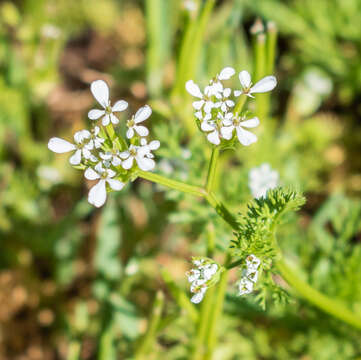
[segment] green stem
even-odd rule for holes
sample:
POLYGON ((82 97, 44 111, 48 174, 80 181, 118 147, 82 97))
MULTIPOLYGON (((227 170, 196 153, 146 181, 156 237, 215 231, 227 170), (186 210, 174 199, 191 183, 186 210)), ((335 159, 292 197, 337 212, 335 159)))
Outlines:
POLYGON ((201 197, 205 197, 206 196, 206 192, 203 188, 196 186, 191 185, 179 181, 173 180, 157 174, 140 170, 138 170, 138 176, 140 177, 159 184, 179 191, 193 195, 201 197))
POLYGON ((243 108, 244 104, 246 103, 247 97, 246 95, 242 94, 240 97, 240 98, 234 109, 234 114, 235 116, 240 113, 243 108))
POLYGON ((213 147, 208 172, 206 185, 205 187, 207 192, 211 192, 213 190, 216 176, 217 162, 219 157, 219 153, 220 153, 219 147, 215 146, 217 147, 213 147))
MULTIPOLYGON (((207 334, 206 350, 206 354, 203 360, 211 360, 215 347, 217 343, 219 321, 221 317, 223 310, 224 300, 227 287, 228 277, 228 272, 226 269, 221 275, 221 277, 215 292, 215 296, 213 306, 213 310, 209 324, 207 334)), ((230 257, 228 256, 226 263, 229 261, 230 257)))
POLYGON ((285 261, 281 257, 281 259, 277 261, 276 265, 282 276, 298 293, 312 304, 329 314, 360 330, 361 330, 361 317, 348 309, 341 303, 326 296, 318 291, 312 287, 298 276, 291 267, 287 265, 285 261))
POLYGON ((69 345, 68 351, 67 360, 79 360, 80 358, 81 348, 81 344, 79 341, 75 340, 73 340, 69 345))
POLYGON ((149 358, 149 354, 152 350, 152 344, 155 343, 158 329, 164 304, 164 296, 162 292, 158 291, 156 295, 148 328, 143 340, 136 352, 135 359, 136 360, 146 359, 149 358))

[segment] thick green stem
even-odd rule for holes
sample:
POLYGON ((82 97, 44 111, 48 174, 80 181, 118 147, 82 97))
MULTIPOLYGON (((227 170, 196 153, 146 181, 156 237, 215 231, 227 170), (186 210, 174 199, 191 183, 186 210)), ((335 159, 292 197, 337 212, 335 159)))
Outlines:
POLYGON ((326 296, 315 289, 299 277, 293 269, 282 259, 281 259, 276 262, 277 268, 280 272, 282 276, 289 284, 293 288, 303 297, 311 303, 325 312, 360 330, 361 330, 361 317, 348 309, 341 303, 326 296))
POLYGON ((213 147, 208 172, 206 185, 205 187, 207 192, 211 192, 213 190, 216 176, 217 163, 219 155, 220 149, 219 151, 219 147, 215 146, 217 147, 213 147))

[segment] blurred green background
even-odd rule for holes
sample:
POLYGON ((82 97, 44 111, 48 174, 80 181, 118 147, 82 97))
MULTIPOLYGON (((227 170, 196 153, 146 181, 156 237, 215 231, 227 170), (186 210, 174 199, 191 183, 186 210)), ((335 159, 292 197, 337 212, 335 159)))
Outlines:
MULTIPOLYGON (((219 171, 227 171, 227 180, 220 176, 217 189, 235 213, 245 210, 244 202, 252 199, 246 182, 249 169, 266 161, 279 171, 282 184, 297 186, 306 193, 307 203, 297 216, 290 217, 282 229, 281 245, 285 255, 293 260, 302 276, 318 289, 347 303, 353 311, 361 313, 361 155, 361 0, 282 1, 278 0, 218 0, 209 18, 190 46, 188 65, 182 62, 181 49, 187 45, 185 35, 196 21, 203 2, 194 0, 195 10, 189 11, 189 0, 18 0, 0 2, 0 359, 32 360, 43 359, 188 359, 195 327, 191 320, 197 310, 182 301, 182 295, 189 296, 185 275, 192 255, 204 254, 206 238, 213 237, 220 252, 228 246, 233 234, 204 203, 187 196, 138 180, 110 198, 104 209, 97 210, 88 205, 86 198, 88 187, 81 174, 69 166, 67 156, 54 156, 45 146, 52 135, 71 139, 73 132, 88 126, 86 114, 94 103, 88 85, 96 79, 106 79, 112 90, 112 98, 128 100, 131 111, 148 102, 153 108, 152 131, 163 146, 157 153, 157 172, 195 184, 203 184, 210 149, 202 135, 197 134, 189 105, 192 100, 184 91, 184 81, 192 79, 203 85, 225 66, 254 71, 254 59, 252 27, 256 19, 274 23, 278 32, 277 56, 274 73, 279 83, 271 98, 272 117, 262 119, 258 143, 249 148, 224 153, 219 171), (157 290, 165 294, 162 317, 146 356, 141 348, 157 290)), ((283 305, 270 299, 265 311, 258 305, 256 297, 238 298, 235 286, 230 285, 214 359, 361 359, 360 333, 324 314, 292 294, 289 303, 283 305)))

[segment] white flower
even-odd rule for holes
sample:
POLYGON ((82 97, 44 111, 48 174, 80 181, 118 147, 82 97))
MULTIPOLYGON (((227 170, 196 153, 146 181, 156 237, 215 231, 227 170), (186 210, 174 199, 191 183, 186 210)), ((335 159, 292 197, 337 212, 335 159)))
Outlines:
MULTIPOLYGON (((204 111, 209 114, 214 106, 214 102, 207 98, 207 96, 203 95, 199 88, 199 86, 192 81, 194 80, 191 80, 187 81, 185 86, 187 91, 193 96, 198 98, 202 100, 200 100, 196 101, 192 104, 195 110, 200 110, 203 108, 204 111)), ((200 112, 199 116, 203 115, 200 112)))
POLYGON ((243 295, 250 294, 253 290, 253 284, 254 284, 251 280, 246 277, 242 277, 239 283, 239 295, 243 295))
POLYGON ((277 79, 273 76, 267 76, 258 81, 257 83, 252 86, 251 77, 248 72, 244 70, 239 73, 239 79, 241 84, 242 90, 238 91, 238 90, 234 91, 234 95, 237 96, 244 94, 248 96, 253 98, 252 93, 264 93, 273 90, 277 84, 277 79))
POLYGON ((247 268, 251 269, 252 270, 257 270, 261 262, 260 259, 255 256, 256 255, 250 254, 252 255, 248 255, 246 259, 246 264, 247 268))
POLYGON ((240 143, 245 146, 248 146, 257 141, 257 136, 250 132, 244 129, 243 127, 248 128, 256 128, 259 124, 259 119, 256 117, 246 120, 242 117, 237 116, 230 119, 225 119, 223 122, 224 127, 221 128, 221 132, 223 137, 227 140, 231 139, 233 135, 233 130, 236 129, 237 136, 240 143))
POLYGON ((266 197, 267 191, 274 188, 278 186, 279 179, 279 175, 277 171, 272 169, 268 163, 263 163, 263 164, 250 170, 249 175, 249 179, 248 183, 253 197, 256 198, 266 197))
POLYGON ((150 157, 154 156, 150 153, 151 148, 149 143, 149 145, 139 146, 134 145, 130 145, 129 149, 119 154, 120 158, 125 159, 122 163, 122 167, 127 170, 131 169, 135 160, 139 168, 144 171, 148 171, 153 170, 155 166, 155 161, 150 157))
POLYGON ((149 133, 148 129, 144 126, 138 125, 136 125, 148 119, 152 112, 151 108, 147 105, 145 106, 140 108, 136 113, 131 119, 127 121, 127 125, 128 129, 126 135, 128 139, 131 139, 134 135, 135 131, 139 136, 143 137, 148 135, 149 133))
POLYGON ((142 138, 140 142, 140 143, 142 147, 142 151, 144 152, 144 156, 145 156, 151 159, 154 158, 154 155, 150 152, 156 150, 160 147, 160 143, 158 140, 154 140, 152 141, 148 144, 146 139, 144 138, 142 138))
POLYGON ((90 132, 91 134, 89 142, 86 146, 89 147, 90 145, 91 149, 95 148, 97 149, 101 148, 101 147, 105 140, 104 138, 98 136, 100 129, 98 126, 95 126, 90 132))
POLYGON ((89 160, 94 161, 95 157, 91 153, 92 148, 89 144, 89 140, 91 136, 90 132, 86 130, 82 130, 74 133, 74 139, 75 145, 63 139, 56 137, 51 138, 48 143, 48 149, 56 153, 65 153, 75 151, 75 153, 71 156, 69 160, 70 164, 74 165, 78 165, 81 163, 82 157, 89 160))
POLYGON ((102 168, 101 163, 99 163, 93 168, 86 168, 84 175, 88 180, 95 180, 99 179, 98 183, 91 188, 88 195, 88 199, 89 203, 97 207, 101 207, 105 203, 107 194, 106 189, 106 182, 114 191, 119 191, 126 185, 122 182, 113 178, 116 174, 114 170, 102 168))
POLYGON ((219 145, 220 143, 220 132, 218 126, 214 121, 210 122, 206 121, 202 121, 201 126, 201 130, 208 133, 207 136, 208 141, 215 145, 219 145))
POLYGON ((195 1, 193 0, 183 0, 183 5, 185 9, 191 13, 195 12, 197 9, 197 5, 195 1))
POLYGON ((231 94, 231 90, 230 88, 226 88, 222 91, 221 96, 221 98, 219 102, 215 103, 215 107, 220 107, 221 111, 225 113, 227 112, 229 108, 233 107, 235 105, 234 101, 229 99, 229 98, 231 94))
POLYGON ((191 284, 190 287, 190 291, 195 294, 191 297, 191 302, 196 303, 196 304, 202 301, 203 298, 213 277, 217 272, 219 270, 219 266, 211 260, 209 258, 206 262, 205 259, 193 259, 193 264, 196 268, 192 269, 186 273, 188 280, 191 284))
POLYGON ((120 152, 117 150, 113 150, 115 151, 111 151, 103 152, 99 153, 100 158, 103 160, 103 164, 107 167, 111 166, 110 165, 110 164, 116 167, 120 165, 121 165, 120 152))
POLYGON ((90 110, 88 114, 89 119, 96 120, 102 117, 102 125, 107 126, 111 122, 114 124, 118 124, 119 122, 118 118, 113 113, 123 111, 128 108, 128 103, 123 100, 117 101, 112 107, 109 98, 109 89, 106 83, 102 80, 97 80, 91 83, 91 91, 94 97, 105 110, 94 109, 90 110))

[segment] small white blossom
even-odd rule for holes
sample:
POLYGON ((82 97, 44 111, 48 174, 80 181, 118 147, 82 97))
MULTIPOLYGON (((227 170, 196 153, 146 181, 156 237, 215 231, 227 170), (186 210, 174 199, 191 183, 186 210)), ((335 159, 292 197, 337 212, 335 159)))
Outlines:
POLYGON ((97 149, 101 148, 101 147, 105 140, 104 138, 98 136, 100 129, 98 126, 96 126, 91 130, 90 134, 91 134, 89 142, 86 146, 88 147, 90 146, 92 150, 93 148, 97 149))
POLYGON ((185 9, 191 13, 195 12, 197 9, 197 5, 195 1, 193 0, 183 0, 183 5, 185 9))
POLYGON ((245 146, 248 146, 257 141, 257 136, 243 128, 256 128, 259 124, 259 119, 256 117, 247 120, 243 117, 235 116, 236 117, 224 119, 223 123, 224 127, 221 128, 222 135, 226 140, 230 140, 232 138, 234 129, 236 129, 237 136, 240 143, 245 146))
POLYGON ((277 188, 279 180, 279 175, 277 171, 272 169, 268 163, 263 163, 258 167, 252 168, 249 173, 249 179, 248 183, 253 197, 258 199, 262 197, 266 197, 268 189, 277 188))
POLYGON ((254 283, 251 280, 246 277, 242 277, 239 283, 239 295, 244 295, 249 294, 253 291, 253 287, 254 283))
POLYGON ((88 199, 89 203, 97 207, 101 207, 105 203, 107 194, 106 189, 106 182, 114 191, 119 191, 123 188, 125 184, 119 180, 113 179, 116 174, 114 170, 108 169, 104 169, 101 163, 99 163, 93 168, 87 168, 84 174, 85 178, 89 180, 97 180, 99 179, 98 183, 91 188, 88 195, 88 199))
POLYGON ((219 145, 221 140, 220 139, 220 131, 218 126, 216 122, 212 121, 203 121, 201 124, 201 129, 202 131, 207 132, 207 137, 208 141, 215 145, 219 145))
POLYGON ((207 261, 203 259, 193 259, 193 264, 197 268, 192 269, 186 273, 188 280, 191 284, 190 291, 194 294, 191 299, 191 302, 196 304, 201 302, 208 288, 210 282, 219 269, 219 267, 216 263, 207 261))
POLYGON ((225 88, 221 93, 221 98, 219 102, 215 103, 215 107, 219 107, 222 111, 224 113, 226 113, 229 109, 235 105, 234 101, 229 99, 229 98, 231 94, 231 89, 229 88, 225 88))
POLYGON ((107 167, 111 166, 110 165, 110 164, 116 167, 120 165, 121 165, 120 153, 119 150, 113 150, 115 151, 100 152, 99 155, 102 160, 103 160, 103 164, 107 167))
POLYGON ((252 254, 247 256, 246 261, 246 267, 243 272, 243 275, 239 283, 239 295, 245 295, 251 293, 253 290, 254 283, 256 283, 258 279, 259 271, 258 273, 258 268, 261 262, 256 256, 252 254))
POLYGON ((105 110, 94 109, 90 110, 88 114, 89 119, 93 120, 97 120, 102 117, 102 125, 107 126, 111 122, 114 124, 118 124, 119 120, 114 114, 114 112, 119 112, 123 111, 128 108, 128 104, 126 101, 122 100, 117 101, 112 107, 109 98, 109 89, 107 84, 102 80, 97 80, 91 83, 91 91, 94 97, 103 108, 105 110))
POLYGON ((267 76, 258 81, 257 83, 252 86, 251 77, 249 73, 245 69, 239 73, 239 78, 241 85, 242 89, 234 91, 234 95, 237 96, 244 94, 248 96, 253 98, 253 93, 264 93, 273 90, 277 84, 277 79, 273 76, 267 76))
MULTIPOLYGON (((186 89, 191 95, 200 99, 200 100, 196 101, 192 104, 194 109, 199 111, 203 108, 204 112, 208 114, 209 114, 214 106, 215 106, 214 102, 210 100, 207 96, 202 93, 198 85, 193 82, 193 80, 189 80, 186 84, 186 89)), ((198 113, 198 117, 202 117, 202 113, 198 113)))
POLYGON ((147 105, 145 106, 140 108, 136 113, 131 119, 127 121, 127 125, 128 129, 126 135, 128 139, 130 139, 134 136, 135 132, 140 136, 143 137, 148 135, 149 133, 148 129, 144 126, 140 125, 136 125, 144 121, 149 118, 152 112, 151 108, 147 105))
POLYGON ((135 160, 139 168, 144 171, 149 171, 154 169, 155 163, 153 159, 152 160, 153 154, 150 153, 153 148, 156 149, 160 146, 158 141, 155 141, 148 144, 142 146, 130 145, 129 149, 119 154, 120 158, 124 160, 122 163, 122 167, 127 170, 131 169, 135 160))
POLYGON ((63 139, 56 137, 51 138, 48 143, 48 149, 56 153, 65 153, 75 151, 75 153, 71 156, 69 160, 70 164, 74 165, 78 165, 81 163, 82 157, 89 160, 94 161, 95 157, 92 155, 90 150, 92 150, 91 145, 89 145, 89 140, 91 136, 90 132, 86 130, 82 130, 74 133, 74 139, 75 145, 63 139))

